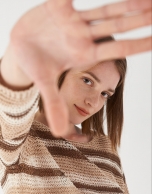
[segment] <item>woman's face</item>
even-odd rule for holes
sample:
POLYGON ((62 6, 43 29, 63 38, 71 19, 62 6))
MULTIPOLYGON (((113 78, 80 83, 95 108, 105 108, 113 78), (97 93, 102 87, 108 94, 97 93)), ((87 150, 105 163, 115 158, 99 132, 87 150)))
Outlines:
POLYGON ((68 107, 69 111, 69 122, 72 124, 79 124, 93 115, 99 111, 104 105, 110 96, 112 96, 114 93, 120 78, 120 76, 116 66, 113 61, 108 61, 110 62, 104 62, 88 70, 81 68, 73 69, 68 72, 60 89, 60 93, 61 95, 64 99, 68 107), (83 111, 81 110, 79 109, 83 109, 83 111), (86 114, 84 113, 87 112, 86 114))

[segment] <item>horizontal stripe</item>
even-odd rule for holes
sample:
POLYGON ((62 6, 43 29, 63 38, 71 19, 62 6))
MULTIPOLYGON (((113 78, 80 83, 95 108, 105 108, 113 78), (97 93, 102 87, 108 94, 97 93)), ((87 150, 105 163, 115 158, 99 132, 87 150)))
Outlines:
MULTIPOLYGON (((45 189, 49 191, 47 194, 53 193, 51 192, 52 190, 60 191, 64 190, 62 191, 74 191, 78 190, 69 179, 63 176, 47 177, 35 177, 31 175, 25 174, 21 173, 23 174, 9 174, 7 179, 8 179, 3 187, 6 194, 6 189, 8 188, 12 189, 11 188, 15 190, 17 187, 19 192, 12 192, 12 194, 16 193, 17 194, 22 194, 22 189, 30 188, 26 194, 28 193, 32 193, 30 191, 35 190, 35 193, 33 194, 41 194, 39 191, 44 190, 42 189, 46 190, 45 189)), ((72 192, 68 194, 73 194, 72 192)), ((58 194, 58 193, 59 192, 55 193, 58 194)), ((23 191, 25 191, 24 189, 23 191)), ((43 192, 42 193, 43 194, 44 194, 43 192)))
POLYGON ((117 171, 114 167, 107 165, 109 164, 101 163, 95 163, 99 168, 113 173, 113 174, 122 178, 122 174, 117 171))
MULTIPOLYGON (((98 152, 98 150, 83 148, 79 148, 79 149, 83 154, 93 156, 97 156, 107 158, 115 162, 120 166, 121 166, 120 163, 120 161, 119 157, 114 154, 110 153, 111 152, 107 152, 100 150, 98 152)), ((51 135, 51 132, 47 131, 33 130, 31 130, 29 135, 36 137, 38 137, 45 140, 45 139, 50 140, 54 140, 66 142, 67 141, 61 138, 56 138, 51 135)), ((67 148, 65 148, 66 149, 65 152, 67 152, 67 148)), ((64 149, 63 147, 63 150, 62 151, 64 151, 64 149)), ((62 155, 61 151, 60 154, 59 155, 61 154, 62 155)), ((60 150, 61 149, 57 150, 60 151, 60 150)), ((71 151, 69 150, 68 150, 69 152, 71 151)), ((57 155, 57 153, 54 154, 57 155)), ((73 150, 72 151, 73 153, 73 150)))
POLYGON ((15 151, 25 142, 23 142, 18 145, 13 145, 8 143, 4 141, 0 141, 0 148, 4 150, 10 152, 15 151))
MULTIPOLYGON (((86 189, 81 188, 81 191, 86 194, 99 194, 100 193, 101 194, 101 192, 96 191, 89 189, 88 188, 86 192, 86 189)), ((109 194, 109 192, 107 191, 102 191, 102 194, 109 194)), ((120 194, 118 193, 111 193, 114 194, 120 194)), ((122 192, 121 191, 121 193, 122 193, 122 192)))
POLYGON ((83 154, 80 154, 82 153, 76 150, 67 148, 59 147, 48 147, 48 150, 52 156, 56 156, 60 157, 65 156, 77 159, 81 159, 88 160, 83 154))
POLYGON ((52 136, 50 131, 44 131, 38 130, 34 130, 31 128, 29 135, 34 137, 38 137, 45 140, 61 140, 61 138, 56 138, 52 136))
POLYGON ((6 172, 8 174, 21 173, 25 173, 30 175, 41 176, 39 177, 48 176, 62 176, 65 174, 58 169, 42 168, 36 168, 32 166, 29 166, 25 164, 20 164, 18 165, 12 165, 9 167, 7 167, 6 172))
MULTIPOLYGON (((114 154, 107 152, 99 150, 98 152, 98 150, 83 148, 79 148, 79 149, 83 154, 93 156, 97 156, 107 158, 115 162, 120 166, 120 159, 114 154)), ((30 131, 30 135, 34 137, 38 137, 45 140, 45 139, 49 140, 53 140, 66 142, 67 141, 61 138, 57 138, 53 137, 49 131, 32 130, 30 131)), ((63 152, 66 152, 67 156, 69 155, 67 152, 68 151, 69 152, 72 150, 67 150, 69 149, 63 147, 58 149, 57 146, 55 149, 54 145, 52 149, 51 147, 48 148, 53 155, 54 152, 54 155, 63 155, 63 152), (59 151, 59 153, 56 152, 59 151)), ((73 149, 72 152, 73 154, 73 149)))
POLYGON ((120 188, 116 187, 112 187, 100 186, 98 187, 90 185, 86 185, 79 182, 73 182, 74 185, 78 188, 83 188, 90 189, 96 191, 110 192, 111 194, 118 193, 123 194, 123 192, 120 188))
POLYGON ((104 163, 112 167, 113 168, 114 168, 121 174, 122 174, 122 170, 118 164, 116 162, 112 161, 109 159, 102 157, 90 156, 86 155, 86 156, 91 162, 96 163, 104 163))
POLYGON ((102 168, 101 169, 92 163, 88 162, 87 162, 84 160, 77 159, 65 157, 60 158, 56 157, 55 158, 55 159, 58 164, 63 172, 65 172, 65 175, 69 177, 72 181, 76 181, 77 182, 81 180, 81 182, 84 182, 88 184, 102 185, 103 186, 109 184, 114 185, 116 184, 113 174, 113 169, 110 169, 110 170, 106 168, 106 170, 102 168), (97 180, 98 178, 98 182, 97 180))
POLYGON ((91 156, 96 156, 97 158, 97 156, 109 159, 112 161, 116 162, 119 166, 120 167, 121 166, 119 157, 114 154, 113 154, 109 152, 107 152, 100 150, 98 152, 98 150, 83 148, 79 148, 80 151, 84 153, 83 154, 91 156))
POLYGON ((44 188, 45 187, 41 188, 37 187, 36 189, 36 187, 32 188, 32 187, 28 185, 20 187, 13 187, 9 185, 9 189, 8 186, 4 191, 4 193, 15 194, 60 194, 58 193, 65 194, 80 194, 80 192, 76 189, 78 188, 59 186, 55 187, 57 188, 51 187, 52 188, 48 187, 44 188))
POLYGON ((23 134, 18 137, 11 139, 14 141, 21 141, 27 137, 28 133, 24 133, 26 134, 23 134))
POLYGON ((43 177, 50 176, 48 177, 55 176, 64 176, 64 173, 62 172, 58 169, 42 168, 36 168, 32 166, 29 166, 25 164, 18 164, 20 165, 15 164, 13 165, 12 165, 8 167, 6 167, 6 170, 4 178, 3 176, 2 185, 3 185, 6 180, 7 176, 10 174, 16 174, 23 173, 35 176, 43 177))

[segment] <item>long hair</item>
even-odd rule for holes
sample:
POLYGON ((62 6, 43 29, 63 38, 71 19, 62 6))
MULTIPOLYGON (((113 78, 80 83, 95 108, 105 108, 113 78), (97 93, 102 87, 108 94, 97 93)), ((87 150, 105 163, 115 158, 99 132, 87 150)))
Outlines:
POLYGON ((83 122, 82 123, 82 132, 85 134, 91 134, 93 130, 94 135, 95 134, 100 135, 100 134, 105 135, 104 127, 103 125, 105 118, 107 122, 107 134, 111 141, 113 150, 117 150, 117 147, 120 147, 122 131, 124 118, 123 109, 123 96, 124 86, 126 71, 127 63, 125 59, 120 59, 114 61, 117 68, 119 72, 121 78, 118 84, 114 94, 108 99, 106 104, 101 110, 94 114, 94 115, 83 122))
MULTIPOLYGON (((123 109, 123 95, 125 79, 127 67, 127 63, 126 59, 117 59, 119 60, 114 60, 114 62, 120 75, 120 79, 114 94, 111 98, 107 100, 106 105, 100 110, 89 118, 83 122, 81 123, 82 129, 82 134, 91 135, 105 135, 104 127, 103 125, 105 118, 107 122, 107 134, 109 138, 111 141, 112 149, 116 151, 118 147, 120 147, 122 131, 124 118, 123 109)), ((59 78, 58 81, 58 88, 60 89, 64 81, 65 77, 69 71, 68 69, 67 71, 63 72, 59 78)), ((96 44, 107 41, 112 41, 115 39, 114 38, 110 36, 111 37, 106 37, 106 38, 95 41, 96 44)), ((40 97, 39 106, 40 112, 42 111, 44 112, 42 99, 40 97)))

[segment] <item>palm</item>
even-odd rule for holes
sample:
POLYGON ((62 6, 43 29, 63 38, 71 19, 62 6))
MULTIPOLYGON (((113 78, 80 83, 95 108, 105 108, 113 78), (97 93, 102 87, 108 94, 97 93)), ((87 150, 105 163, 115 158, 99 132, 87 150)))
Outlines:
MULTIPOLYGON (((112 43, 100 45, 95 45, 92 40, 108 34, 102 33, 101 30, 97 29, 98 26, 89 26, 86 21, 91 20, 88 13, 80 13, 75 11, 72 7, 71 0, 66 0, 62 1, 58 0, 55 1, 49 1, 31 10, 20 19, 12 31, 12 37, 14 37, 14 49, 17 54, 18 64, 37 86, 39 89, 44 100, 46 115, 52 131, 53 135, 65 135, 68 129, 68 112, 64 103, 58 93, 56 84, 57 78, 63 71, 76 66, 92 65, 101 60, 105 60, 113 58, 123 57, 129 54, 139 52, 139 45, 135 47, 131 47, 134 50, 126 50, 131 46, 132 42, 128 44, 124 42, 120 43, 112 43), (124 54, 122 51, 122 47, 125 49, 124 54), (59 121, 58 118, 62 118, 59 121)), ((144 50, 149 49, 149 43, 142 49, 144 50)), ((109 34, 113 33, 111 30, 109 34)), ((138 25, 144 25, 143 23, 138 25)))
MULTIPOLYGON (((46 109, 47 115, 51 115, 53 116, 48 118, 49 122, 51 119, 51 128, 54 128, 52 124, 55 119, 60 118, 64 118, 59 125, 61 126, 66 125, 67 130, 68 129, 66 121, 68 117, 68 113, 65 106, 63 102, 60 98, 55 84, 60 73, 69 68, 76 65, 81 65, 90 62, 93 58, 91 36, 88 29, 85 24, 79 16, 77 12, 73 10, 70 4, 62 10, 71 12, 64 17, 61 11, 56 13, 56 9, 55 8, 49 11, 49 5, 44 4, 37 7, 30 11, 21 18, 18 22, 15 27, 15 35, 17 38, 14 42, 14 48, 18 55, 18 64, 37 86, 40 90, 41 94, 44 99, 44 103, 47 104, 46 109), (59 108, 63 106, 62 111, 58 112, 59 108), (56 17, 55 23, 53 17, 56 17), (60 117, 59 114, 63 115, 60 117), (51 11, 51 15, 49 14, 51 11)), ((52 131, 55 135, 59 133, 62 134, 61 129, 60 132, 52 131)), ((54 127, 58 129, 58 125, 54 127)))

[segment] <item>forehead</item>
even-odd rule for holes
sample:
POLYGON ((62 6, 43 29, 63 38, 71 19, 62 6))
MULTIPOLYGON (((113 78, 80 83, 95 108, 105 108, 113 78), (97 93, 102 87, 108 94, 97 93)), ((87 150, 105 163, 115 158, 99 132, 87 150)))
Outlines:
POLYGON ((120 75, 116 65, 115 65, 114 61, 105 61, 107 62, 102 62, 92 66, 88 68, 84 67, 82 67, 74 68, 71 73, 76 74, 78 74, 90 72, 96 75, 98 78, 103 79, 107 77, 111 78, 111 80, 114 76, 116 79, 116 77, 120 79, 120 75))
POLYGON ((100 77, 100 76, 113 75, 119 76, 119 73, 117 68, 114 62, 113 61, 109 61, 107 62, 103 62, 98 64, 87 70, 85 71, 89 71, 90 73, 90 71, 94 73, 100 77))
POLYGON ((103 87, 107 88, 111 88, 111 90, 115 90, 118 84, 120 79, 120 75, 118 70, 117 67, 113 61, 109 61, 107 62, 103 62, 93 66, 90 68, 83 67, 79 67, 74 69, 72 69, 70 78, 74 78, 74 80, 81 76, 82 75, 86 76, 92 79, 95 76, 98 78, 98 82, 97 79, 95 79, 98 83, 100 85, 103 87), (91 76, 88 72, 94 75, 94 76, 91 76))

